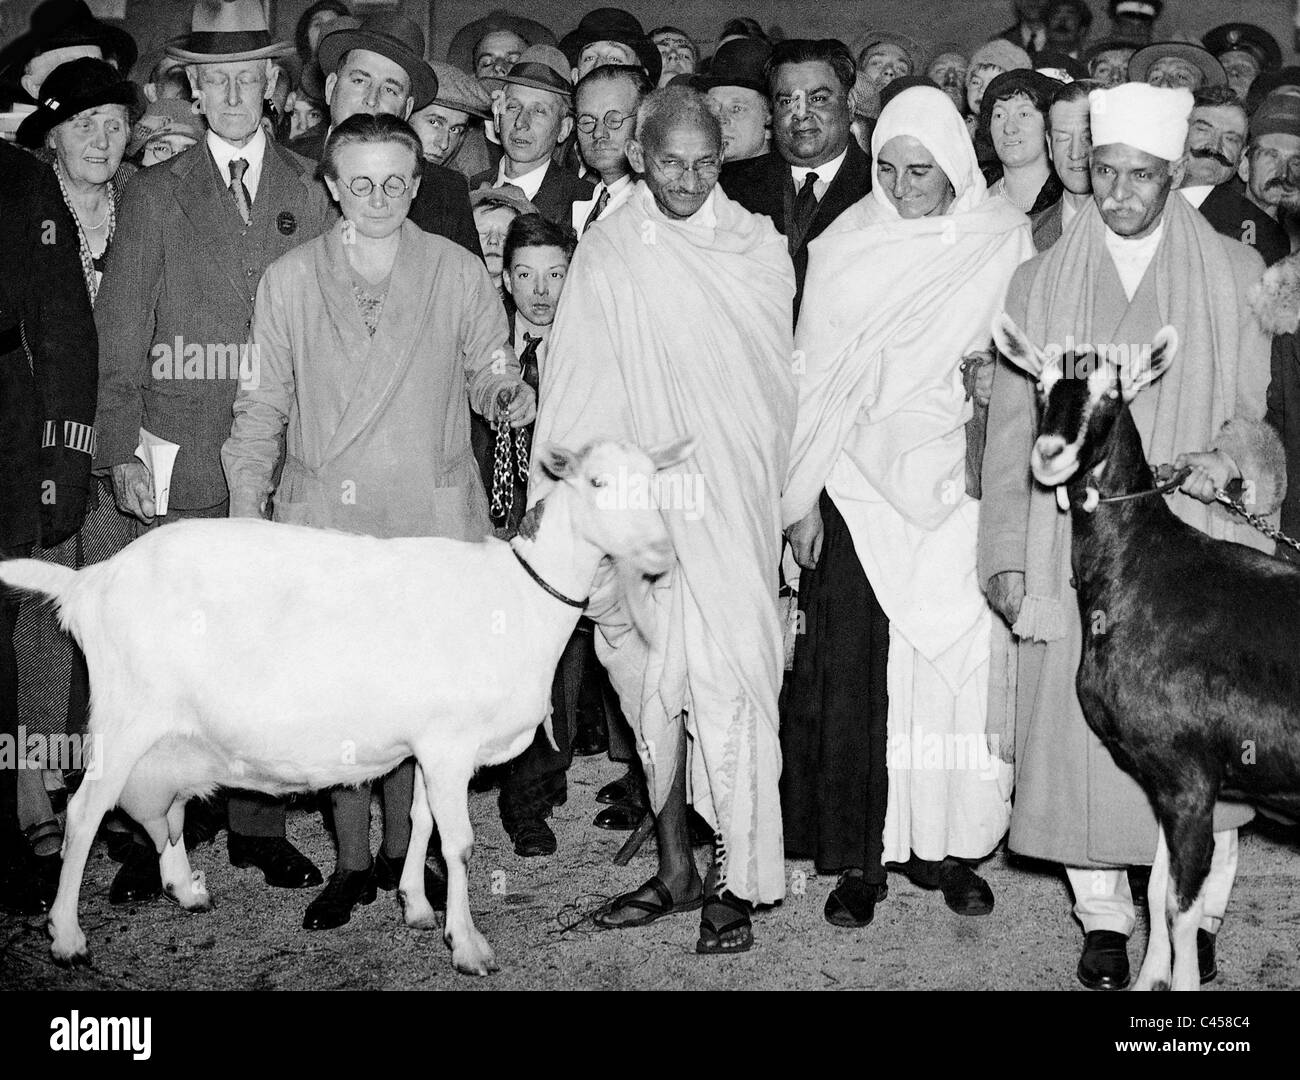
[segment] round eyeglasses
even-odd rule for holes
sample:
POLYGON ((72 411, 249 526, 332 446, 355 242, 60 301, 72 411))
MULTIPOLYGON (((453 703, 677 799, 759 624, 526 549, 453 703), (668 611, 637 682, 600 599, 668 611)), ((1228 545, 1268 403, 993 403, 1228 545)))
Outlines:
MULTIPOLYGON (((391 198, 400 198, 408 191, 408 181, 401 176, 391 175, 380 185, 386 195, 391 198)), ((362 198, 370 196, 376 186, 373 180, 366 176, 358 176, 348 183, 348 189, 355 197, 362 198)))
MULTIPOLYGON (((611 110, 598 120, 607 130, 614 131, 619 130, 626 122, 634 118, 636 114, 620 114, 615 110, 611 110)), ((590 134, 595 131, 598 121, 596 116, 589 114, 584 114, 578 117, 576 124, 578 130, 585 134, 590 134)))

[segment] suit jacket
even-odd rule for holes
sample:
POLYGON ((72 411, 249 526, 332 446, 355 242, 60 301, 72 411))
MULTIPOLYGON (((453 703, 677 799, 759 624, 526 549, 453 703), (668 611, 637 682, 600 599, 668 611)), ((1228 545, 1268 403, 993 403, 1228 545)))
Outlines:
POLYGON ((82 524, 90 478, 92 433, 96 402, 97 338, 79 255, 76 229, 50 168, 23 151, 0 142, 0 280, 0 548, 14 548, 38 542, 50 548, 74 533, 82 524))
MULTIPOLYGON (((132 460, 141 427, 180 446, 171 481, 170 503, 181 510, 211 508, 228 498, 219 452, 230 432, 231 408, 241 378, 238 349, 249 341, 256 288, 266 266, 291 249, 321 234, 330 220, 332 203, 309 162, 269 140, 249 226, 245 227, 204 140, 169 162, 141 172, 129 185, 95 309, 100 349, 97 468, 132 460)), ((256 377, 255 356, 243 374, 256 377)))
MULTIPOLYGON (((411 206, 408 218, 426 232, 448 238, 481 259, 481 250, 468 195, 469 187, 464 177, 452 169, 426 162, 423 167, 420 188, 411 206)), ((289 143, 290 150, 318 163, 322 159, 328 128, 322 124, 289 143)))
MULTIPOLYGON (((1288 478, 1300 477, 1300 340, 1295 333, 1281 333, 1273 338, 1271 379, 1267 394, 1266 420, 1276 430, 1284 445, 1288 478)), ((1291 537, 1300 537, 1300 483, 1293 479, 1288 485, 1281 509, 1280 529, 1291 537)), ((1280 542, 1276 549, 1276 556, 1300 563, 1300 553, 1280 542)))
MULTIPOLYGON (((534 198, 530 200, 543 216, 556 224, 571 225, 572 207, 575 202, 590 200, 594 186, 588 181, 578 177, 552 161, 534 198)), ((492 168, 479 173, 471 179, 469 186, 471 190, 486 186, 491 187, 497 184, 498 169, 492 168)))
POLYGON ((1290 254, 1290 242, 1285 230, 1246 196, 1236 177, 1213 188, 1200 207, 1201 212, 1220 234, 1242 242, 1256 249, 1268 266, 1290 254))
MULTIPOLYGON (((794 187, 790 166, 775 150, 764 155, 724 165, 719 181, 724 192, 751 212, 769 216, 780 233, 788 235, 787 215, 793 207, 794 187)), ((796 274, 796 293, 794 301, 794 316, 797 321, 808 264, 808 243, 817 237, 847 208, 869 193, 871 186, 871 160, 851 137, 845 159, 820 202, 807 233, 791 252, 796 274)))

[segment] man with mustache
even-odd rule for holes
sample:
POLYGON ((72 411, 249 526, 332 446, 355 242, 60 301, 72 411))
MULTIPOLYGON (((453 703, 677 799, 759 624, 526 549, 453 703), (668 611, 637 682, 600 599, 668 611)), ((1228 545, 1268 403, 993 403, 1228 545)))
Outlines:
MULTIPOLYGON (((1274 544, 1213 504, 1213 492, 1240 476, 1260 515, 1272 512, 1279 499, 1283 449, 1264 419, 1269 378, 1269 340, 1249 308, 1248 293, 1265 269, 1259 254, 1220 234, 1183 198, 1169 197, 1182 179, 1193 95, 1187 91, 1134 83, 1090 93, 1092 205, 1085 208, 1055 246, 1019 268, 1007 292, 1006 311, 1040 345, 1149 343, 1162 325, 1178 326, 1181 350, 1158 395, 1137 399, 1131 410, 1149 460, 1193 469, 1169 509, 1202 533, 1272 552, 1274 544)), ((1134 780, 1119 768, 1085 721, 1075 690, 1083 634, 1099 632, 1081 620, 1072 582, 1070 516, 1059 512, 1053 490, 1033 483, 1025 467, 1037 428, 1034 384, 1006 364, 994 376, 983 465, 979 572, 992 606, 1005 618, 1019 641, 1011 673, 1001 672, 990 687, 992 706, 1016 709, 1016 793, 1008 844, 1018 854, 1064 864, 1085 938, 1076 976, 1089 989, 1121 990, 1129 981, 1127 942, 1136 922, 1127 868, 1152 863, 1157 829, 1148 798, 1134 780)), ((1207 894, 1211 902, 1197 934, 1201 981, 1216 977, 1215 942, 1236 872, 1236 828, 1251 817, 1250 809, 1221 803, 1214 814, 1215 842, 1207 894)))
POLYGON ((1250 125, 1250 140, 1239 167, 1239 175, 1246 184, 1247 195, 1254 204, 1275 220, 1280 220, 1281 212, 1300 210, 1300 97, 1290 93, 1278 92, 1267 97, 1255 110, 1250 125))
POLYGON ((1270 266, 1289 253, 1290 247, 1285 231, 1270 217, 1245 196, 1237 172, 1245 151, 1248 128, 1247 115, 1235 92, 1230 87, 1207 87, 1195 92, 1186 148, 1186 171, 1181 192, 1221 234, 1239 240, 1256 249, 1270 266))

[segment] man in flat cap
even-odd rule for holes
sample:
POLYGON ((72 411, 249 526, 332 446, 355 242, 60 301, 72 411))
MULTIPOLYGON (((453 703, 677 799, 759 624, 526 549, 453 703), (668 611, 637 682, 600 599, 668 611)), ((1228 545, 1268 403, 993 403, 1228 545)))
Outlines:
POLYGON ((426 163, 453 169, 468 179, 499 161, 500 147, 493 143, 490 150, 485 137, 485 124, 493 119, 491 97, 480 81, 450 64, 437 61, 429 61, 438 79, 438 92, 431 102, 411 114, 410 123, 420 137, 426 163))
MULTIPOLYGON (((350 115, 388 113, 407 120, 416 108, 423 108, 439 93, 440 85, 433 70, 424 58, 425 35, 413 21, 401 15, 382 13, 367 18, 358 25, 332 30, 321 38, 317 56, 326 77, 324 91, 329 110, 329 121, 290 143, 291 148, 305 157, 320 162, 329 132, 350 115)), ((438 164, 423 170, 420 187, 410 209, 409 219, 423 230, 449 238, 477 256, 480 252, 468 197, 468 185, 462 176, 438 164)))
POLYGON ((1227 23, 1210 30, 1202 40, 1205 47, 1220 63, 1227 74, 1228 83, 1244 103, 1253 81, 1262 73, 1280 68, 1282 59, 1281 48, 1276 40, 1264 28, 1248 23, 1227 23))
POLYGON ((1183 87, 1193 91, 1205 86, 1227 86, 1227 76, 1221 65, 1209 52, 1197 45, 1184 42, 1170 41, 1151 44, 1135 52, 1129 63, 1128 80, 1165 88, 1183 87))
MULTIPOLYGON (((228 489, 220 458, 243 365, 231 362, 213 363, 214 349, 231 358, 248 342, 256 287, 265 267, 292 248, 324 231, 330 215, 329 199, 308 162, 267 138, 262 122, 263 104, 275 78, 271 60, 292 50, 292 44, 272 40, 257 0, 243 0, 208 11, 196 7, 193 32, 168 47, 183 63, 208 130, 203 140, 161 165, 139 172, 127 187, 118 216, 118 227, 94 310, 100 345, 95 469, 110 472, 118 508, 137 519, 139 532, 169 520, 227 517, 228 489), (165 517, 157 517, 152 474, 135 455, 142 429, 179 446, 170 481, 170 500, 165 517)), ((286 839, 284 803, 259 796, 231 793, 229 804, 229 857, 236 866, 257 866, 272 885, 297 889, 322 882, 319 870, 286 839)), ((140 897, 160 891, 156 863, 149 881, 140 876, 140 897)))
MULTIPOLYGON (((1182 489, 1192 495, 1167 504, 1183 521, 1206 534, 1272 552, 1273 542, 1213 503, 1211 492, 1239 476, 1254 493, 1256 513, 1271 514, 1281 496, 1283 449, 1264 419, 1270 343, 1249 309, 1247 295, 1265 269, 1258 253, 1219 233, 1183 198, 1169 196, 1182 179, 1192 93, 1132 83, 1090 93, 1092 201, 1055 246, 1019 268, 1008 290, 1007 312, 1037 346, 1103 350, 1150 342, 1165 324, 1179 327, 1180 355, 1156 393, 1139 396, 1130 407, 1148 459, 1194 469, 1182 489)), ((1129 981, 1127 940, 1136 922, 1126 868, 1152 863, 1158 829, 1148 799, 1135 780, 1119 768, 1085 721, 1074 688, 1081 655, 1082 628, 1071 573, 1071 517, 1060 513, 1052 490, 1034 485, 1025 466, 1037 431, 1034 383, 1007 363, 994 376, 982 479, 980 574, 991 604, 1009 623, 1019 641, 1015 675, 994 680, 991 696, 1016 710, 1016 790, 1008 846, 1019 854, 1064 864, 1086 938, 1076 975, 1090 989, 1122 989, 1129 981)), ((1237 827, 1250 817, 1250 809, 1221 803, 1215 813, 1215 846, 1197 947, 1202 982, 1215 977, 1215 942, 1235 873, 1237 827)))
POLYGON ((1238 173, 1247 148, 1248 124, 1244 106, 1230 87, 1207 87, 1196 91, 1189 121, 1185 175, 1179 192, 1193 204, 1220 233, 1255 248, 1267 264, 1271 265, 1290 253, 1290 244, 1285 231, 1274 219, 1248 199, 1238 173))
POLYGON ((496 169, 485 170, 471 179, 470 187, 513 185, 548 219, 567 226, 571 221, 573 203, 591 198, 592 185, 564 168, 554 160, 556 148, 568 138, 574 127, 570 67, 563 53, 553 46, 540 45, 528 48, 505 76, 485 80, 492 89, 503 89, 496 111, 496 128, 504 154, 496 169))

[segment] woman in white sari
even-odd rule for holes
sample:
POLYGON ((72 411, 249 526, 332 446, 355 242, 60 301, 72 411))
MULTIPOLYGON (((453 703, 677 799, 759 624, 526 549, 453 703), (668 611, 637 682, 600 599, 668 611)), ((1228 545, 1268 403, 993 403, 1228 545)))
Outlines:
POLYGON ((941 889, 950 908, 966 915, 991 911, 993 892, 963 861, 987 857, 1006 830, 1010 807, 1010 768, 985 726, 992 616, 975 577, 979 504, 966 489, 966 424, 973 414, 962 377, 963 360, 989 346, 990 324, 1016 266, 1033 254, 1028 219, 1004 199, 988 195, 963 120, 941 90, 916 86, 901 93, 883 109, 871 141, 876 174, 873 192, 843 214, 813 245, 795 352, 806 364, 782 514, 814 608, 824 596, 826 612, 808 611, 810 632, 799 646, 782 744, 808 740, 799 726, 820 723, 815 750, 799 755, 803 776, 787 778, 782 797, 819 804, 812 826, 820 869, 844 872, 825 913, 837 925, 866 925, 886 891, 883 864, 897 864, 916 884, 941 889), (881 635, 847 650, 844 640, 858 640, 861 616, 828 599, 844 587, 873 597, 888 618, 887 664, 880 664, 881 635), (828 776, 844 798, 865 804, 867 814, 843 814, 817 787, 828 776), (852 686, 856 702, 828 702, 840 685, 852 686), (888 709, 879 708, 881 667, 886 671, 888 709), (854 729, 855 709, 875 738, 854 729), (849 829, 853 842, 836 844, 833 833, 849 829), (837 730, 811 717, 838 715, 837 730), (821 852, 832 850, 838 866, 822 865, 821 852), (878 788, 887 774, 887 798, 878 788))

